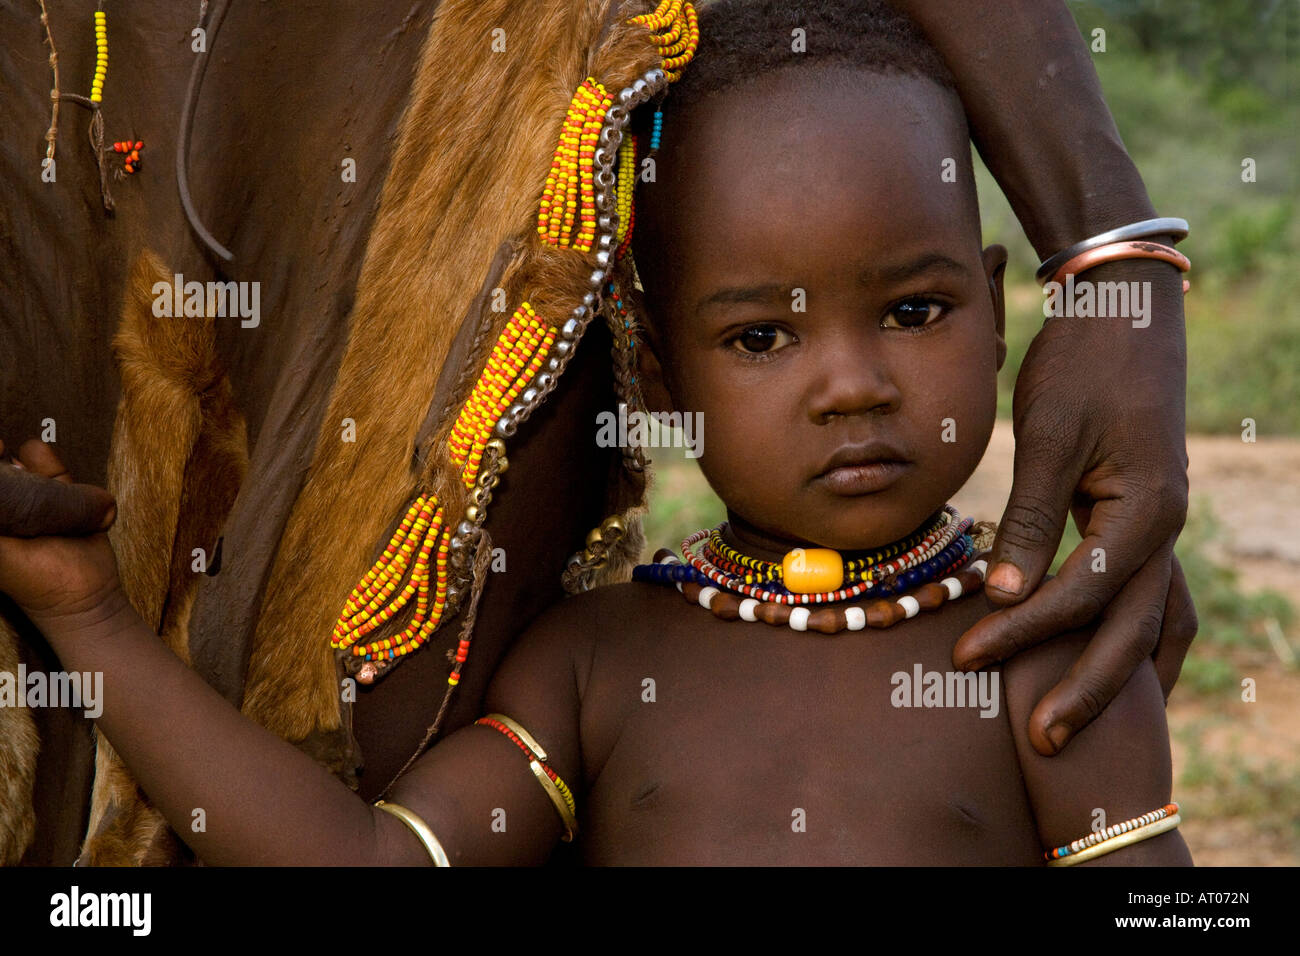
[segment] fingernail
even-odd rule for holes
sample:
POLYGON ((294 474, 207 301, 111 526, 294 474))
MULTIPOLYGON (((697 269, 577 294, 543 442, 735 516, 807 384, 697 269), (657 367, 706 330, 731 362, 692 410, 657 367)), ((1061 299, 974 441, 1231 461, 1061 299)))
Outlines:
POLYGON ((1055 751, 1059 752, 1065 745, 1068 741, 1070 736, 1070 731, 1068 727, 1060 722, 1050 727, 1046 732, 1046 736, 1052 744, 1055 751))
POLYGON ((1024 587, 1024 577, 1019 569, 1010 563, 1001 563, 995 567, 994 571, 987 577, 987 585, 1011 595, 1018 595, 1024 587))

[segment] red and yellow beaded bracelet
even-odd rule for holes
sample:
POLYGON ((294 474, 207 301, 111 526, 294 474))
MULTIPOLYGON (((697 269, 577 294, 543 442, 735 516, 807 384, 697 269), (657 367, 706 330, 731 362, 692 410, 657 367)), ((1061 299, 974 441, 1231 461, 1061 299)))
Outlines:
POLYGON ((530 768, 555 806, 566 831, 562 839, 566 842, 572 841, 577 833, 576 804, 571 791, 557 773, 546 763, 547 757, 540 744, 518 723, 505 715, 496 713, 481 718, 474 723, 499 731, 519 747, 529 760, 530 768))

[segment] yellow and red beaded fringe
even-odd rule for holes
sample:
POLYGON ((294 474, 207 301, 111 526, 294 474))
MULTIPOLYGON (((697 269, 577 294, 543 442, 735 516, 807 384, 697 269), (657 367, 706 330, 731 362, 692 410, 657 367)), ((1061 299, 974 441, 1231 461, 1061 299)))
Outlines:
POLYGON ((663 0, 653 13, 631 18, 630 22, 642 24, 648 28, 663 60, 663 68, 668 82, 675 82, 680 78, 683 67, 691 61, 698 46, 699 36, 697 15, 694 6, 687 0, 663 0))
MULTIPOLYGON (((447 566, 451 528, 435 495, 421 495, 411 504, 382 555, 353 590, 333 630, 331 646, 370 661, 390 661, 417 650, 437 628, 447 601, 447 566), (416 607, 405 628, 399 634, 362 644, 361 639, 395 618, 415 597, 416 607)), ((538 213, 537 230, 545 243, 590 252, 597 232, 594 171, 596 145, 614 97, 593 77, 587 77, 572 98, 553 158, 538 213)), ((524 301, 501 333, 475 386, 457 418, 448 440, 449 451, 467 489, 475 486, 484 452, 502 415, 538 373, 559 331, 538 319, 531 305, 524 301)), ((630 19, 647 27, 662 58, 666 80, 676 82, 699 44, 696 12, 689 0, 663 0, 654 12, 630 19)), ((619 254, 627 249, 633 224, 632 194, 636 157, 636 138, 629 135, 620 152, 617 185, 619 254)), ((99 102, 107 66, 106 15, 96 13, 97 72, 92 98, 99 102)), ((454 688, 470 642, 462 639, 448 683, 454 688)))
POLYGON ((350 649, 353 655, 369 660, 389 660, 411 653, 422 645, 437 627, 446 603, 447 565, 450 531, 435 497, 422 495, 413 502, 381 556, 354 589, 334 628, 331 645, 335 649, 350 649), (417 599, 415 611, 407 625, 400 633, 363 645, 357 641, 396 616, 413 598, 417 599), (406 582, 395 599, 391 596, 405 578, 406 582), (437 549, 431 575, 430 560, 437 549), (430 604, 431 577, 433 585, 433 600, 430 604))
POLYGON ((454 424, 448 443, 452 461, 462 467, 462 480, 467 488, 474 488, 483 453, 502 414, 539 371, 558 332, 555 327, 541 323, 529 302, 523 302, 500 335, 480 377, 454 424))
POLYGON ((580 251, 590 251, 597 232, 593 159, 598 138, 613 97, 593 77, 587 77, 572 99, 548 175, 538 215, 537 231, 550 245, 571 246, 580 251), (581 206, 577 236, 571 236, 580 195, 581 206))
POLYGON ((621 259, 630 245, 632 231, 634 224, 634 208, 633 195, 635 182, 637 151, 637 136, 630 133, 624 139, 619 150, 619 163, 616 181, 616 203, 618 218, 616 237, 618 244, 615 258, 621 259))

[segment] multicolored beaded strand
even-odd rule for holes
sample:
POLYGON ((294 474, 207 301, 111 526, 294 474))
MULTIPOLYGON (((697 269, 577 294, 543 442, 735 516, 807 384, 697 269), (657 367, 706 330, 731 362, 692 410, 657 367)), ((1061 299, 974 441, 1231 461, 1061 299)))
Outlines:
POLYGON ((684 564, 670 550, 662 549, 655 554, 656 564, 636 568, 632 579, 674 584, 689 602, 698 604, 723 620, 761 621, 774 626, 787 626, 798 632, 812 631, 827 634, 861 630, 867 627, 883 629, 976 591, 982 587, 987 568, 986 552, 975 553, 969 550, 941 570, 938 563, 931 577, 945 576, 937 582, 924 583, 910 594, 896 596, 894 600, 877 599, 872 602, 810 608, 762 601, 752 597, 743 598, 714 586, 710 580, 692 567, 684 564))
MULTIPOLYGON (((454 424, 448 440, 451 460, 462 467, 462 481, 467 488, 474 488, 484 452, 493 441, 492 434, 503 413, 515 400, 539 371, 558 333, 557 328, 539 321, 532 306, 523 302, 500 335, 482 373, 454 424)), ((499 452, 504 453, 504 444, 498 441, 499 452)))
POLYGON ((620 259, 625 255, 630 245, 635 216, 633 197, 635 185, 637 144, 637 137, 630 133, 625 139, 619 150, 619 162, 616 191, 617 225, 616 237, 619 243, 615 258, 620 259))
POLYGON ((962 519, 952 506, 947 506, 905 539, 849 561, 869 564, 870 579, 846 588, 815 592, 811 587, 829 571, 834 582, 842 583, 844 559, 831 549, 794 549, 785 557, 782 581, 769 581, 767 588, 748 580, 745 571, 762 564, 731 548, 726 549, 738 570, 730 573, 691 551, 693 546, 712 537, 719 541, 723 525, 694 533, 681 543, 684 561, 668 549, 659 549, 652 564, 635 567, 632 580, 675 585, 688 601, 700 604, 721 619, 755 621, 830 634, 846 630, 887 627, 982 588, 996 525, 985 522, 972 529, 972 519, 962 519), (791 559, 822 552, 831 560, 811 562, 811 568, 802 567, 791 559), (870 603, 851 605, 844 603, 864 594, 870 603))
MULTIPOLYGON (((730 573, 738 575, 748 584, 781 583, 784 576, 784 562, 772 562, 754 558, 741 554, 723 541, 721 525, 711 531, 703 546, 704 557, 716 566, 730 573)), ((929 522, 908 538, 878 550, 869 556, 842 560, 842 580, 870 582, 874 576, 872 570, 885 560, 910 551, 921 544, 925 537, 937 531, 952 520, 952 515, 942 509, 929 522)))
POLYGON ((367 663, 357 672, 360 683, 370 683, 378 673, 374 661, 391 661, 419 649, 437 627, 446 605, 448 532, 444 527, 444 515, 432 496, 419 496, 407 512, 384 552, 352 593, 334 628, 330 646, 350 652, 367 663), (356 642, 396 616, 409 602, 412 596, 416 598, 415 612, 401 632, 363 645, 356 642), (434 598, 430 605, 430 556, 436 546, 434 598), (389 602, 392 593, 405 580, 400 594, 389 602))
POLYGON ((871 579, 845 587, 813 592, 796 592, 789 588, 790 582, 778 590, 775 584, 767 588, 745 582, 741 576, 727 573, 693 552, 694 546, 707 537, 710 529, 697 532, 682 542, 683 559, 717 586, 766 602, 796 605, 831 603, 853 599, 877 588, 880 581, 889 576, 900 574, 927 562, 944 552, 972 526, 973 520, 969 518, 958 521, 955 509, 946 509, 951 517, 943 527, 927 535, 918 546, 896 559, 873 569, 871 579))
POLYGON ((1111 826, 1061 847, 1047 851, 1043 855, 1049 866, 1073 866, 1150 839, 1175 829, 1183 820, 1178 811, 1178 804, 1166 804, 1155 810, 1111 826))
POLYGON ((539 210, 537 231, 550 245, 569 246, 584 252, 590 251, 597 225, 596 218, 593 160, 605 113, 613 102, 613 97, 593 77, 587 77, 571 101, 543 192, 539 210), (576 238, 571 236, 579 193, 581 197, 579 228, 576 238))
POLYGON ((1179 812, 1178 803, 1169 803, 1160 808, 1118 824, 1113 825, 1067 844, 1045 852, 1044 859, 1050 863, 1072 855, 1076 855, 1087 849, 1098 845, 1132 831, 1144 828, 1163 820, 1177 816, 1179 812))
POLYGON ((114 152, 127 155, 124 161, 124 171, 128 174, 133 174, 141 168, 140 152, 144 147, 144 143, 140 141, 123 141, 113 143, 114 152))
POLYGON ((687 0, 663 0, 654 12, 632 18, 631 22, 644 24, 651 32, 652 38, 663 57, 663 66, 669 82, 675 82, 680 78, 682 68, 691 61, 698 46, 699 36, 697 16, 694 6, 687 0))

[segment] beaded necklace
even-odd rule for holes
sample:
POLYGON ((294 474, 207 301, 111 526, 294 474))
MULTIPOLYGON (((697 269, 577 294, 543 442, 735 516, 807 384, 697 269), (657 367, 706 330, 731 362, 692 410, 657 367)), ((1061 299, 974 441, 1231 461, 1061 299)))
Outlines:
MULTIPOLYGON (((721 537, 721 525, 710 531, 703 545, 704 557, 717 567, 742 577, 746 584, 779 583, 785 578, 787 561, 769 562, 743 555, 725 543, 721 537)), ((893 571, 882 562, 901 553, 914 551, 927 536, 940 530, 953 517, 949 510, 941 510, 915 533, 907 538, 878 550, 869 556, 842 560, 843 580, 869 582, 893 571)), ((832 561, 840 557, 826 549, 798 549, 788 563, 800 565, 797 569, 807 573, 811 553, 820 556, 823 551, 827 560, 832 561)), ((826 573, 834 573, 828 567, 826 573)))
POLYGON ((867 555, 845 560, 831 549, 793 549, 779 565, 746 556, 727 546, 723 554, 743 570, 729 571, 708 560, 709 547, 694 550, 702 541, 720 541, 725 524, 693 533, 681 543, 682 559, 666 548, 656 552, 653 563, 634 567, 633 580, 676 586, 688 602, 697 603, 722 620, 761 621, 773 625, 829 634, 868 627, 884 628, 982 588, 987 566, 987 545, 991 544, 992 527, 984 522, 972 534, 973 518, 962 519, 950 505, 910 536, 867 555), (828 565, 841 579, 830 589, 814 590, 826 577, 828 565), (839 586, 847 568, 864 572, 861 579, 847 587, 839 586), (752 581, 755 569, 768 576, 763 581, 752 581), (861 603, 847 603, 865 597, 871 600, 861 603))

